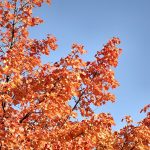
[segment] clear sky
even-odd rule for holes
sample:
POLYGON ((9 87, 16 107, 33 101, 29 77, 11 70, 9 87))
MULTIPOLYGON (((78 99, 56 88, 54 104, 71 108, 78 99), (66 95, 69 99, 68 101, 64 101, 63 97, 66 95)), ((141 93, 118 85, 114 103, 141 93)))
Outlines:
POLYGON ((126 115, 131 115, 135 121, 140 120, 144 115, 139 113, 140 109, 146 104, 150 103, 150 0, 52 0, 52 5, 50 6, 44 4, 41 8, 33 10, 35 15, 43 18, 45 22, 39 26, 35 27, 31 29, 31 37, 40 39, 46 37, 47 33, 53 34, 57 38, 59 47, 57 51, 51 53, 50 57, 42 57, 43 63, 56 61, 60 58, 66 56, 70 51, 72 43, 80 43, 84 45, 86 50, 88 50, 88 54, 84 56, 84 60, 93 60, 93 57, 97 50, 100 50, 107 41, 114 36, 116 36, 120 38, 122 42, 119 47, 123 49, 123 53, 119 60, 119 67, 115 70, 116 74, 116 77, 120 83, 120 87, 113 91, 117 98, 116 103, 108 103, 96 110, 96 113, 101 112, 110 112, 116 121, 116 125, 115 129, 118 129, 122 127, 121 119, 126 115))

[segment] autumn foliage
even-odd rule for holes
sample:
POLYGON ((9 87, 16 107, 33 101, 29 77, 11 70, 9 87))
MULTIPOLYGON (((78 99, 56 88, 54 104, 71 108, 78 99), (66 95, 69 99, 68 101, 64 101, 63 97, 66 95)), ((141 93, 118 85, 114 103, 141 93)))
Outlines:
MULTIPOLYGON (((118 58, 121 53, 121 49, 116 47, 121 41, 117 38, 113 38, 104 46, 102 50, 96 53, 94 61, 86 62, 79 57, 86 52, 83 45, 73 44, 69 55, 57 62, 44 64, 41 63, 41 55, 49 55, 50 51, 57 50, 56 38, 49 34, 45 39, 39 40, 30 38, 28 29, 43 22, 40 18, 32 16, 32 11, 34 7, 40 7, 44 1, 45 0, 4 0, 0 2, 0 107, 0 149, 5 150, 9 149, 14 150, 67 150, 78 150, 83 149, 88 150, 92 149, 103 150, 149 150, 150 142, 150 113, 148 112, 146 117, 135 125, 130 116, 125 117, 127 124, 124 128, 118 131, 112 131, 112 127, 115 123, 111 115, 105 113, 95 114, 92 106, 99 106, 103 105, 109 101, 115 102, 115 96, 108 91, 119 86, 118 82, 114 76, 114 69, 118 64, 118 58)), ((141 110, 146 113, 150 106, 148 105, 141 110)), ((45 1, 50 5, 50 0, 45 1)))

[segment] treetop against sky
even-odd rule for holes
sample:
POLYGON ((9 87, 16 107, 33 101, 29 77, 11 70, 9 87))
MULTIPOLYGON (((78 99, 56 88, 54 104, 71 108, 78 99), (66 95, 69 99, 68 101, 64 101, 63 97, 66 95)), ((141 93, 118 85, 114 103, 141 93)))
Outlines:
MULTIPOLYGON (((44 30, 39 29, 41 35, 45 31, 47 36, 44 38, 34 35, 34 27, 38 30, 37 25, 44 23, 40 16, 36 17, 35 14, 40 11, 39 7, 46 8, 45 11, 47 11, 47 6, 41 7, 44 2, 50 4, 50 1, 36 0, 8 0, 0 2, 0 91, 0 149, 32 149, 46 149, 50 150, 57 149, 93 149, 102 150, 106 149, 119 150, 127 150, 131 149, 148 150, 150 143, 150 114, 148 111, 150 105, 141 106, 141 113, 144 112, 145 116, 136 123, 128 113, 128 109, 124 111, 128 114, 121 120, 126 122, 126 125, 119 130, 114 131, 112 128, 115 124, 113 112, 101 109, 113 102, 111 106, 115 105, 116 97, 112 91, 120 85, 116 79, 115 72, 118 65, 120 55, 123 53, 120 45, 120 39, 116 37, 110 38, 102 48, 94 53, 93 59, 88 59, 89 56, 84 58, 88 53, 83 44, 73 43, 68 54, 62 56, 56 61, 54 56, 52 63, 47 60, 52 57, 55 50, 57 55, 63 54, 63 52, 59 52, 61 44, 58 42, 56 37, 44 30), (48 57, 44 63, 44 55, 48 57)), ((115 110, 119 114, 123 107, 115 110)), ((55 22, 49 29, 53 29, 55 22)), ((55 6, 59 5, 56 0, 55 6)), ((65 8, 62 5, 62 10, 65 8)), ((59 39, 62 37, 58 35, 59 39)), ((88 51, 91 52, 90 57, 93 51, 88 51)))

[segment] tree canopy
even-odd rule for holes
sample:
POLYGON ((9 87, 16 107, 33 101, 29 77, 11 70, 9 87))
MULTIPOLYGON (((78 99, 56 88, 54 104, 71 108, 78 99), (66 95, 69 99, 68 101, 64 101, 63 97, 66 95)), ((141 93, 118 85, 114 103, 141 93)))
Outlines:
POLYGON ((50 4, 50 0, 5 0, 0 2, 0 106, 0 149, 4 150, 7 149, 42 150, 73 149, 77 150, 81 149, 114 150, 149 150, 150 142, 150 114, 148 111, 150 104, 144 107, 140 112, 147 112, 147 116, 136 124, 129 115, 122 120, 126 120, 127 124, 124 128, 113 132, 112 127, 115 123, 111 114, 107 113, 94 114, 93 106, 99 107, 110 101, 115 103, 115 96, 109 91, 119 86, 118 82, 115 78, 114 68, 118 66, 118 59, 122 50, 116 46, 121 43, 119 38, 114 37, 108 41, 101 50, 96 53, 93 61, 85 61, 80 57, 87 52, 82 45, 74 43, 69 54, 65 58, 61 58, 58 62, 42 64, 41 59, 41 55, 48 55, 53 51, 57 49, 57 39, 52 35, 48 34, 46 38, 41 40, 30 38, 28 29, 37 25, 44 21, 38 17, 33 17, 32 12, 33 8, 41 6, 43 2, 50 4))

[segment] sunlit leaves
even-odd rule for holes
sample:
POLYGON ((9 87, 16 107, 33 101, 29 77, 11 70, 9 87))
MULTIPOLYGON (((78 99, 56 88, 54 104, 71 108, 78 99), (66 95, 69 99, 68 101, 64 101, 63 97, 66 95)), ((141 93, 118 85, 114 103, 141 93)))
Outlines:
MULTIPOLYGON (((120 42, 119 38, 112 38, 101 50, 96 53, 94 61, 85 61, 79 56, 87 52, 82 44, 73 44, 71 48, 71 52, 65 57, 54 63, 41 64, 41 55, 49 55, 52 50, 57 50, 57 39, 49 33, 46 38, 39 40, 29 38, 29 27, 33 27, 44 22, 41 19, 32 15, 33 9, 35 7, 40 7, 44 1, 50 4, 50 0, 16 0, 6 1, 8 0, 0 2, 0 89, 0 149, 23 149, 27 150, 34 149, 85 149, 114 150, 126 150, 135 148, 147 150, 149 145, 149 139, 150 115, 148 112, 146 117, 135 126, 134 127, 131 117, 126 116, 127 125, 119 131, 113 132, 111 127, 115 124, 111 115, 106 113, 95 114, 93 107, 97 107, 106 104, 108 101, 115 102, 115 96, 110 91, 120 85, 115 78, 114 68, 118 66, 118 60, 122 50, 117 47, 120 42)), ((141 110, 141 112, 146 112, 150 106, 148 105, 141 110)))

